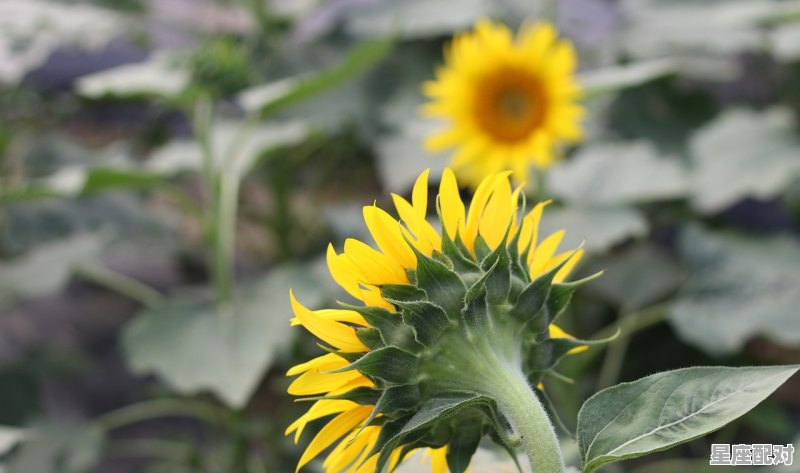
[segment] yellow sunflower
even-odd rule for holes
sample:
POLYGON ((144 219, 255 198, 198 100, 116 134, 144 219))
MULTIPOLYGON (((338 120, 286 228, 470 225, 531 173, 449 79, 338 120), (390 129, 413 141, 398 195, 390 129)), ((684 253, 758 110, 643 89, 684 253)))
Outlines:
POLYGON ((488 432, 501 444, 511 449, 524 433, 515 426, 513 412, 521 397, 536 398, 531 389, 562 355, 583 349, 584 342, 572 338, 552 323, 579 282, 561 283, 582 256, 582 250, 556 252, 564 234, 563 230, 541 238, 539 224, 546 202, 539 203, 521 217, 521 188, 512 189, 508 172, 492 174, 479 184, 467 212, 453 171, 446 169, 440 182, 437 204, 441 233, 428 220, 428 170, 417 179, 410 202, 397 195, 392 195, 400 221, 376 206, 364 206, 363 215, 376 247, 349 238, 340 254, 328 246, 328 266, 333 279, 361 303, 336 309, 309 310, 290 294, 295 317, 291 320, 324 342, 327 353, 289 369, 287 376, 298 376, 287 389, 290 394, 316 401, 286 431, 297 443, 310 421, 330 418, 309 443, 297 466, 298 470, 328 449, 323 465, 326 473, 361 473, 391 470, 414 450, 424 449, 434 473, 461 473, 481 438, 488 432), (517 435, 507 430, 506 417, 517 435))
POLYGON ((424 94, 432 100, 423 107, 424 115, 446 119, 448 127, 430 136, 425 143, 428 150, 436 152, 449 148, 456 148, 451 167, 474 187, 485 175, 504 170, 513 170, 513 180, 519 183, 525 181, 531 166, 547 169, 555 158, 558 145, 579 141, 582 135, 579 122, 584 112, 579 103, 580 89, 574 78, 576 55, 570 42, 558 38, 553 26, 547 23, 525 24, 515 39, 507 26, 482 19, 476 25, 474 31, 458 34, 445 51, 445 65, 436 71, 436 79, 423 84, 424 94))

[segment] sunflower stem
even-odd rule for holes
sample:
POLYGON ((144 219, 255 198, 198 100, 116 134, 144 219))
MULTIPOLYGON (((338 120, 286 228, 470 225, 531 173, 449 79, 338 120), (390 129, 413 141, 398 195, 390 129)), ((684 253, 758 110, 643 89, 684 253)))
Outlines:
POLYGON ((498 384, 496 391, 492 394, 497 403, 498 409, 506 418, 510 424, 512 433, 508 441, 522 448, 528 458, 533 473, 560 473, 565 471, 559 444, 554 428, 543 406, 539 400, 522 372, 514 370, 504 370, 496 374, 503 378, 502 384, 498 384))

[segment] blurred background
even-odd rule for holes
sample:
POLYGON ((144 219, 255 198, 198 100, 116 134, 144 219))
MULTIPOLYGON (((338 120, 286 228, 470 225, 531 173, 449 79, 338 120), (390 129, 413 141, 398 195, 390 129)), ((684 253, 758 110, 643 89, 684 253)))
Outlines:
MULTIPOLYGON (((568 331, 587 339, 622 331, 617 342, 568 358, 559 369, 575 382, 551 381, 546 388, 566 426, 574 427, 578 407, 595 390, 663 370, 696 365, 800 364, 800 1, 561 0, 542 3, 518 0, 0 0, 0 471, 9 473, 88 472, 292 472, 310 432, 296 445, 282 432, 306 407, 287 396, 286 369, 320 352, 313 337, 289 326, 289 286, 305 305, 321 307, 343 297, 326 272, 323 253, 329 241, 339 248, 346 237, 366 238, 360 208, 375 201, 386 207, 391 192, 406 194, 422 169, 439 175, 449 156, 425 154, 420 141, 436 125, 419 118, 420 82, 432 78, 447 39, 482 17, 499 18, 515 28, 526 18, 548 18, 576 45, 585 93, 587 139, 546 174, 546 195, 556 200, 545 213, 544 227, 567 230, 566 246, 584 243, 589 256, 577 271, 585 275, 604 268, 607 274, 581 291, 563 319, 568 331)), ((800 378, 795 377, 749 415, 717 432, 669 451, 602 469, 606 473, 707 472, 710 443, 800 443, 800 378)), ((473 471, 511 471, 506 457, 482 450, 473 471)), ((575 465, 578 451, 565 435, 565 451, 575 465)), ((412 461, 406 472, 425 471, 412 461)), ((780 472, 800 471, 798 462, 780 472)))

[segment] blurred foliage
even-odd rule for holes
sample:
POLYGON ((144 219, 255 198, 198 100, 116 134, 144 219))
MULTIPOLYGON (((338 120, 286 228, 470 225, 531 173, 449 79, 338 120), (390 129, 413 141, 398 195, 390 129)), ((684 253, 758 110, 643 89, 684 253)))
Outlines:
MULTIPOLYGON (((796 1, 580 0, 545 2, 462 0, 371 1, 213 0, 4 0, 0 6, 0 356, 0 471, 35 473, 46 471, 238 471, 253 473, 293 470, 300 451, 282 432, 303 408, 286 397, 284 371, 315 350, 314 340, 289 327, 288 288, 296 287, 309 307, 347 298, 332 285, 320 259, 328 243, 364 235, 360 208, 393 192, 406 194, 418 172, 429 167, 437 177, 449 157, 425 155, 420 140, 440 124, 419 118, 420 82, 432 77, 447 38, 487 14, 517 26, 525 19, 549 15, 577 46, 587 110, 585 143, 568 150, 527 201, 554 198, 543 219, 543 231, 566 228, 566 245, 583 245, 589 255, 579 274, 605 269, 606 275, 580 292, 565 319, 566 329, 585 338, 622 334, 608 350, 593 348, 559 366, 575 383, 549 382, 546 390, 567 425, 574 428, 578 407, 597 388, 689 365, 800 363, 800 320, 797 316, 800 258, 800 7, 796 1)), ((705 438, 651 459, 609 466, 603 472, 703 471, 710 442, 798 443, 800 385, 790 383, 749 416, 705 438)), ((482 450, 474 468, 495 471, 509 466, 504 457, 482 450)))

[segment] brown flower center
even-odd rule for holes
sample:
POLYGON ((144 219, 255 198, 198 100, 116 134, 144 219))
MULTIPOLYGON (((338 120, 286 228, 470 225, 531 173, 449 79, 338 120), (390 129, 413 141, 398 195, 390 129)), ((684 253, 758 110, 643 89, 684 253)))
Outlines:
POLYGON ((481 82, 475 108, 478 123, 485 131, 497 140, 511 143, 521 141, 529 138, 532 132, 541 126, 544 119, 547 104, 541 88, 539 79, 528 72, 515 69, 504 69, 487 76, 481 82))

